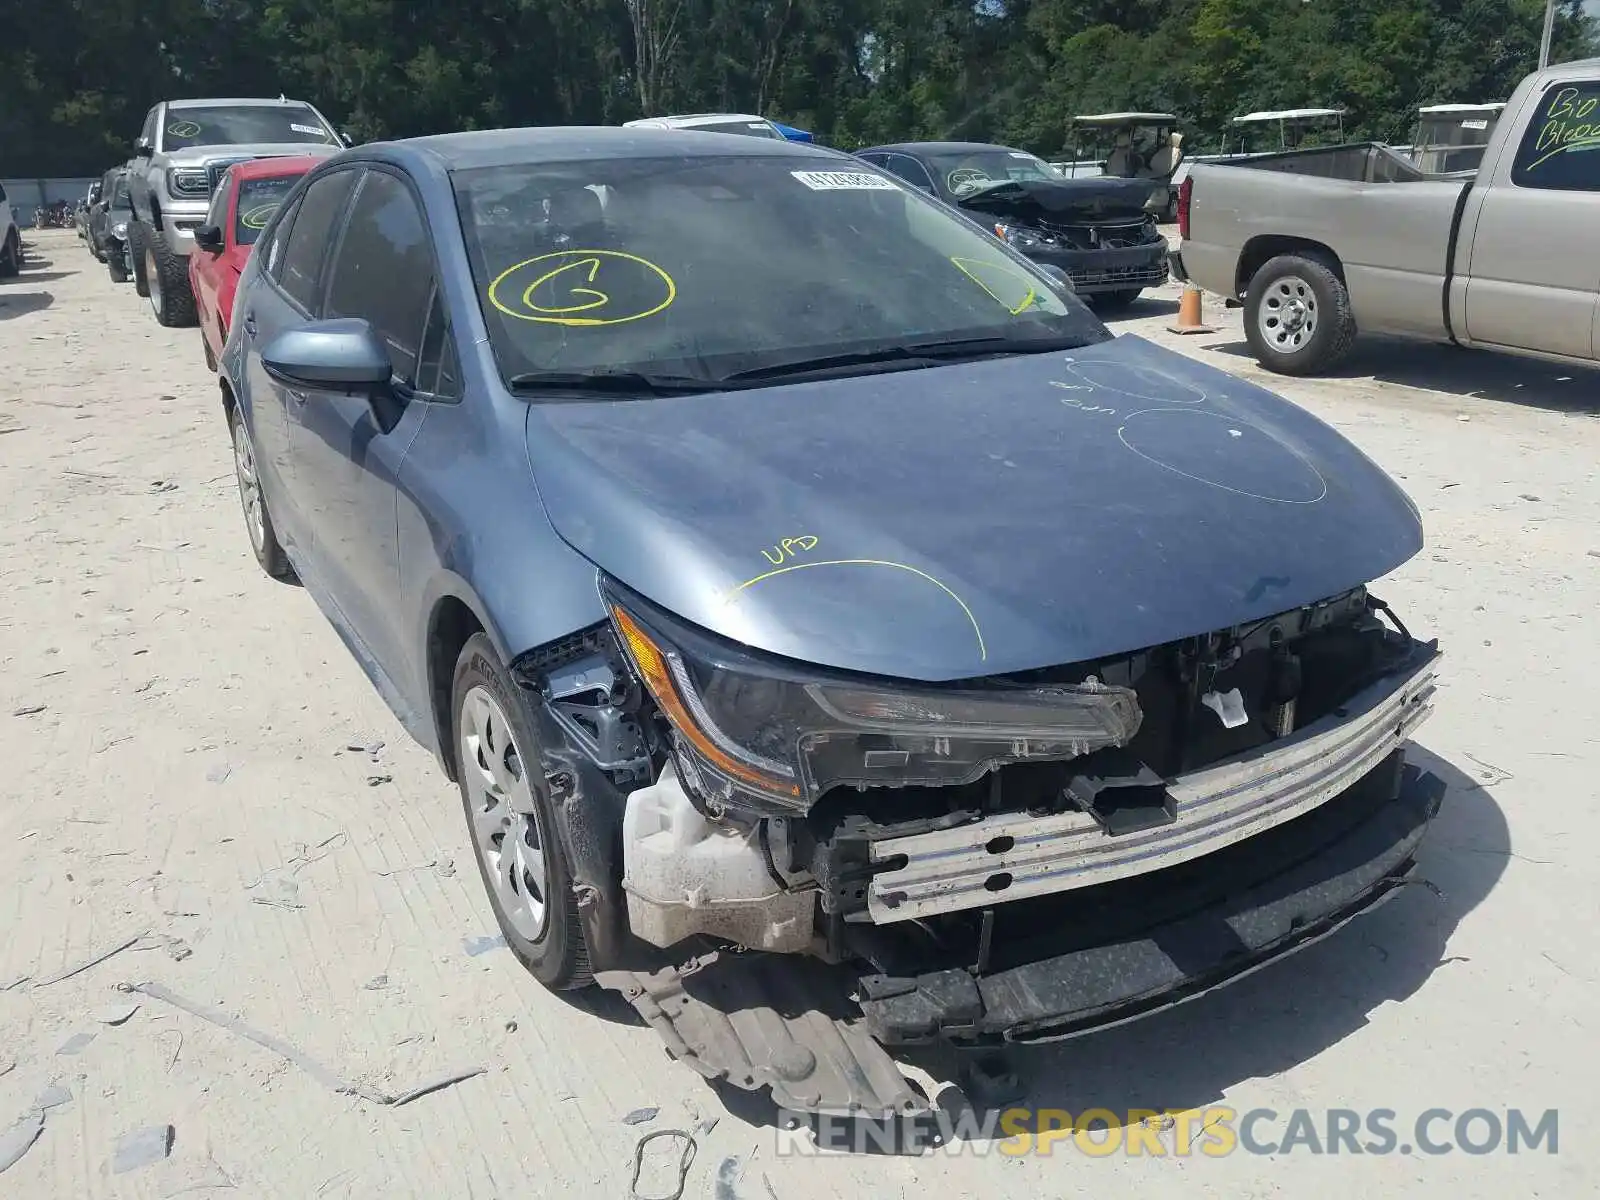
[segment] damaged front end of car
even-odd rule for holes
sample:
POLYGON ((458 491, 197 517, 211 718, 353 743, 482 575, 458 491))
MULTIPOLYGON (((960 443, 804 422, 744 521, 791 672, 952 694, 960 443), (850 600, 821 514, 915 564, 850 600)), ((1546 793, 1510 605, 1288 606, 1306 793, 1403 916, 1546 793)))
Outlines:
POLYGON ((764 655, 708 633, 607 581, 608 624, 517 663, 518 676, 541 695, 552 797, 557 800, 598 982, 623 993, 685 1064, 744 1088, 769 1087, 784 1107, 834 1112, 905 1112, 923 1106, 881 1047, 940 1041, 972 1046, 1068 1037, 1144 1015, 1201 994, 1325 936, 1403 884, 1443 786, 1404 762, 1404 744, 1431 711, 1438 644, 1418 640, 1364 587, 1261 620, 1097 661, 940 686, 859 676, 764 655))
POLYGON ((1147 182, 1115 179, 1009 182, 960 199, 961 207, 988 219, 997 236, 1029 259, 1062 268, 1080 293, 1091 294, 1139 289, 1165 284, 1169 273, 1168 245, 1154 215, 1146 210, 1150 187, 1147 182))

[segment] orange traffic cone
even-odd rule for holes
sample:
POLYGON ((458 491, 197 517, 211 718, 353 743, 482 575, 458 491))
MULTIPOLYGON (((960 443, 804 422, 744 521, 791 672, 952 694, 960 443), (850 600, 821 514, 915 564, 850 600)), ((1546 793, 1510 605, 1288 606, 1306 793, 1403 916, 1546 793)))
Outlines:
POLYGON ((1215 332, 1214 328, 1202 322, 1202 293, 1200 288, 1192 283, 1186 283, 1183 289, 1177 323, 1168 326, 1169 331, 1178 334, 1202 334, 1215 332))

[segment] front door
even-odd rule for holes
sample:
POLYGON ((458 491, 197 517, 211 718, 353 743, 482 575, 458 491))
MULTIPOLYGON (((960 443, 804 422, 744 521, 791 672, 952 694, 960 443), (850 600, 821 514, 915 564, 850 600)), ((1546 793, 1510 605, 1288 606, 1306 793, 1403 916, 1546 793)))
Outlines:
POLYGON ((349 168, 323 176, 311 184, 294 211, 285 214, 269 244, 257 248, 257 266, 276 286, 253 286, 247 293, 239 313, 244 372, 251 401, 251 429, 257 466, 281 541, 296 559, 308 554, 313 536, 302 516, 306 505, 298 487, 291 458, 288 408, 303 396, 270 378, 260 364, 260 349, 283 330, 319 317, 326 247, 349 201, 358 172, 349 168))
MULTIPOLYGON (((395 482, 409 445, 428 409, 427 403, 406 402, 394 427, 383 429, 365 397, 315 391, 289 403, 290 435, 297 491, 306 507, 303 517, 315 534, 312 553, 316 574, 364 647, 389 680, 407 679, 404 650, 410 630, 401 628, 396 606, 399 583, 395 482)), ((331 258, 323 316, 364 318, 389 348, 396 392, 410 398, 418 389, 418 359, 433 292, 433 255, 421 207, 407 184, 397 175, 374 167, 365 174, 331 258)))
POLYGON ((1553 82, 1536 100, 1532 120, 1527 124, 1513 157, 1502 154, 1470 228, 1470 257, 1466 270, 1466 333, 1472 342, 1588 359, 1596 353, 1595 325, 1600 293, 1600 241, 1591 232, 1600 221, 1600 76, 1590 80, 1553 82))

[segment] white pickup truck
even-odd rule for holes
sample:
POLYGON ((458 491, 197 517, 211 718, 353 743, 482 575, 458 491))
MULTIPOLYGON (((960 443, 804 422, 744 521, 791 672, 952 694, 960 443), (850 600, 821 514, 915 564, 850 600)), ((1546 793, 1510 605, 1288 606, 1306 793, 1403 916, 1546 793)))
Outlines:
POLYGON ((1475 177, 1463 180, 1398 168, 1386 148, 1355 146, 1192 167, 1179 186, 1180 247, 1173 257, 1174 276, 1244 304, 1246 338, 1260 363, 1282 374, 1307 375, 1326 371, 1349 349, 1358 329, 1577 363, 1600 359, 1600 58, 1536 71, 1518 85, 1493 132, 1475 177))

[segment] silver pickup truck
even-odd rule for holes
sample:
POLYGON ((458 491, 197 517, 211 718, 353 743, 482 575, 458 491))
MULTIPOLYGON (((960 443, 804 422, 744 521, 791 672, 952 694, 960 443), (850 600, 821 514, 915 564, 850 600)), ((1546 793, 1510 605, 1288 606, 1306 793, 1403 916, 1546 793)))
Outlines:
POLYGON ((1327 370, 1348 350, 1358 329, 1576 363, 1600 359, 1600 58, 1536 71, 1519 84, 1497 124, 1476 175, 1465 179, 1383 168, 1394 153, 1375 146, 1193 166, 1179 184, 1180 247, 1173 259, 1174 276, 1244 304, 1246 337, 1259 362, 1280 374, 1307 375, 1327 370))
POLYGON ((230 164, 255 158, 295 155, 330 156, 346 148, 346 139, 310 103, 280 99, 230 98, 164 101, 150 108, 136 143, 128 177, 134 220, 129 223, 128 238, 137 292, 149 299, 157 321, 164 326, 193 326, 197 317, 187 269, 195 229, 206 221, 214 187, 230 164))

